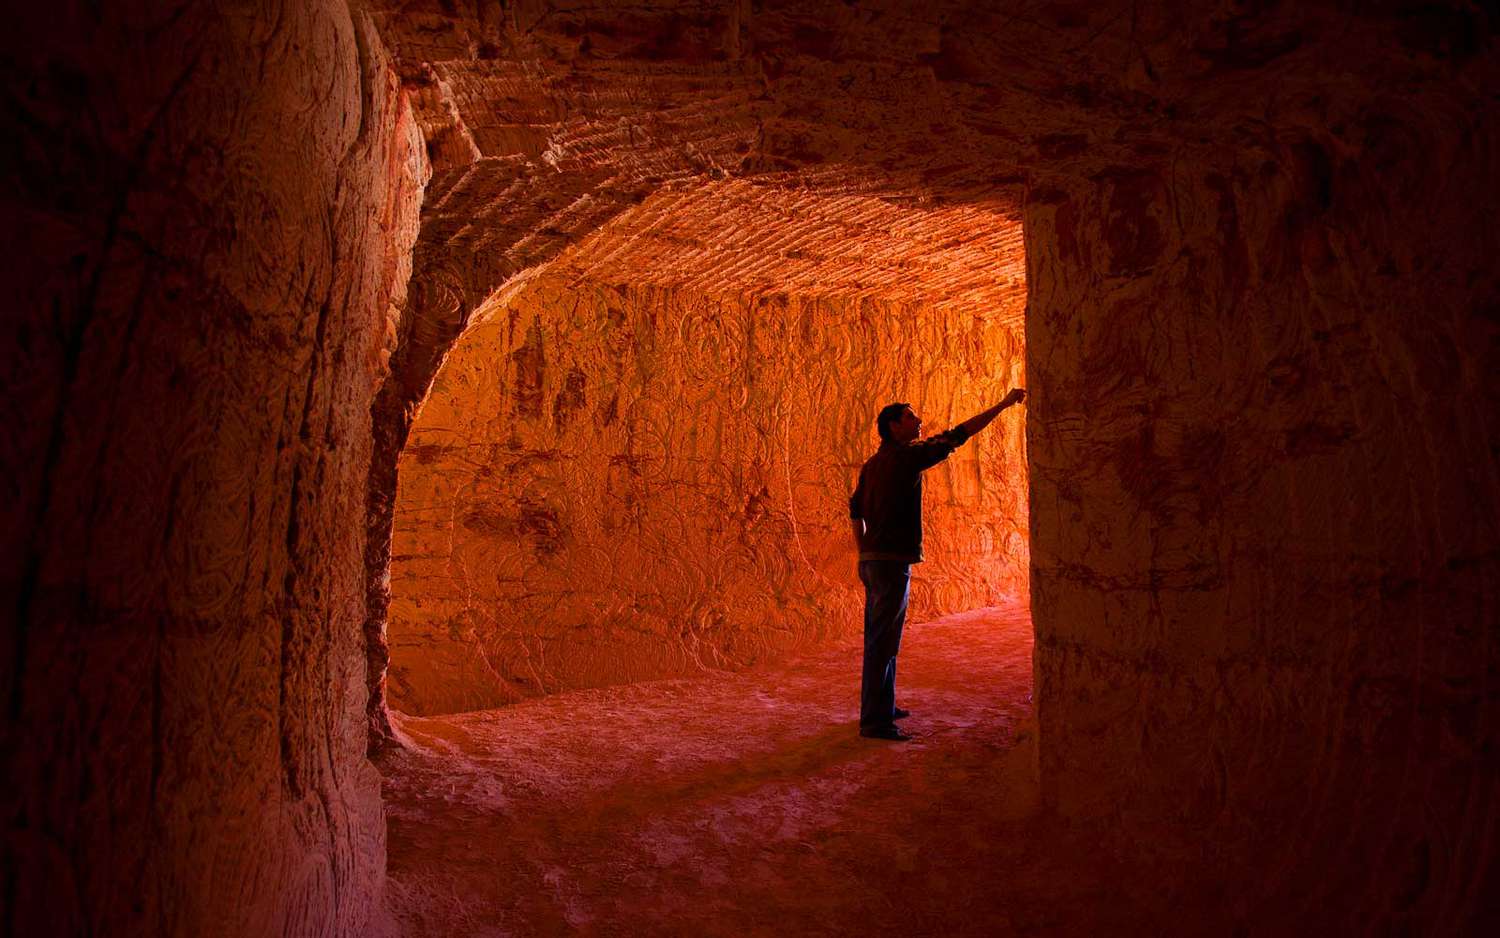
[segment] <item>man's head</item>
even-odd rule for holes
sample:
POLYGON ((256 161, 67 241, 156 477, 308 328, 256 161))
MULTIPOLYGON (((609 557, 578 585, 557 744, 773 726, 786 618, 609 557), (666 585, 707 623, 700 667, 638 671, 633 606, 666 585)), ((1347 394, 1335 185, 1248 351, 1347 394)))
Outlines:
POLYGON ((886 441, 904 443, 917 439, 921 425, 921 420, 906 402, 898 402, 884 407, 877 416, 877 430, 882 440, 886 441))

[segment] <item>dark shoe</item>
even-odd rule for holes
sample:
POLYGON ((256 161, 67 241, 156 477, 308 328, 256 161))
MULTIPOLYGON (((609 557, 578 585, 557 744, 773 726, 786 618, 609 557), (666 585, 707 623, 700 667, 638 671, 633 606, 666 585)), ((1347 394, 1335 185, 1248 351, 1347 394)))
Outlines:
POLYGON ((893 724, 884 726, 867 726, 861 727, 860 732, 861 737, 903 742, 911 740, 911 737, 893 724))
POLYGON ((908 717, 912 714, 910 711, 896 706, 893 710, 893 720, 900 720, 908 717))

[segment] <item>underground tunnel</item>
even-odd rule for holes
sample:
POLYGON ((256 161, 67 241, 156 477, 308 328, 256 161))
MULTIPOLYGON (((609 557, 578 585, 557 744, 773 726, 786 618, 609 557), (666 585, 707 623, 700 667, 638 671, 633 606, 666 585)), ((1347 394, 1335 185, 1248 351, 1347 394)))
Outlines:
MULTIPOLYGON (((1014 206, 902 207, 859 192, 838 196, 733 183, 663 191, 607 224, 492 308, 480 308, 438 372, 399 462, 391 568, 389 700, 416 715, 480 710, 544 693, 752 666, 856 631, 863 599, 852 563, 846 506, 860 465, 877 443, 873 413, 890 401, 909 401, 940 430, 981 411, 1023 382, 1024 263, 1019 217, 1014 206)), ((1010 420, 927 474, 929 557, 915 572, 911 618, 918 621, 1029 596, 1023 426, 1010 420)))
POLYGON ((1494 10, 1474 3, 1138 4, 652 0, 631 5, 421 0, 60 5, 11 10, 3 37, 5 254, 14 312, 2 322, 5 634, 0 925, 6 935, 762 934, 1489 934, 1495 929, 1500 558, 1500 305, 1493 206, 1500 151, 1494 10), (918 739, 898 746, 856 737, 853 662, 860 607, 844 504, 882 403, 908 399, 940 430, 1018 384, 1029 397, 935 471, 902 671, 918 739))

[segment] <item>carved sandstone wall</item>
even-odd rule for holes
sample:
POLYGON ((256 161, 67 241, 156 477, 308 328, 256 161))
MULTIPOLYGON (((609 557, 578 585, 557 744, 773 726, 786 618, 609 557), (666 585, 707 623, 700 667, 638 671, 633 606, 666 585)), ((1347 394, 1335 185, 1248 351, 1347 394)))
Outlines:
MULTIPOLYGON (((566 280, 547 274, 467 332, 440 371, 401 460, 392 574, 390 699, 404 711, 430 713, 483 708, 542 693, 754 664, 857 627, 860 603, 847 519, 847 498, 859 466, 875 445, 873 410, 888 400, 910 400, 936 429, 961 420, 1021 381, 1019 332, 1000 308, 985 317, 963 310, 844 297, 806 298, 784 293, 711 297, 672 288, 566 280)), ((915 618, 986 604, 1027 591, 1025 464, 1021 423, 1006 420, 927 475, 928 559, 913 584, 915 618)), ((592 250, 618 246, 605 230, 592 250)))
POLYGON ((0 532, 0 568, 8 610, 0 659, 0 706, 4 707, 0 929, 6 935, 370 935, 380 914, 385 849, 378 776, 366 758, 362 496, 370 458, 369 404, 382 373, 414 241, 425 164, 419 133, 369 20, 336 1, 276 5, 189 4, 173 16, 147 5, 56 4, 16 11, 5 32, 3 58, 9 133, 3 250, 12 286, 0 344, 0 381, 9 419, 0 450, 8 517, 0 532))
POLYGON ((0 348, 7 417, 0 468, 10 488, 0 558, 12 611, 1 657, 5 928, 14 933, 364 934, 379 890, 379 815, 359 718, 367 699, 378 716, 395 469, 415 409, 464 326, 522 278, 670 183, 739 180, 842 197, 854 189, 902 206, 965 206, 1024 190, 1031 306, 1026 346, 1043 785, 1058 807, 1125 823, 1150 814, 1190 820, 1182 854, 1238 869, 1229 901, 1280 931, 1459 933, 1495 909, 1500 543, 1494 191, 1500 151, 1494 11, 1471 4, 974 3, 693 2, 570 5, 371 0, 373 30, 341 3, 13 5, 3 35, 5 256, 13 306, 0 348), (412 216, 423 172, 418 128, 434 170, 416 234, 412 216), (383 70, 374 30, 392 51, 400 88, 383 70))
POLYGON ((1436 932, 1462 931, 1477 901, 1494 916, 1493 900, 1470 892, 1495 830, 1473 813, 1494 802, 1495 614, 1500 513, 1492 423, 1497 401, 1495 226, 1472 197, 1500 174, 1495 123, 1450 135, 1465 120, 1458 90, 1429 93, 1421 106, 1381 97, 1318 106, 1281 131, 1246 132, 1236 148, 1183 149, 1174 163, 1038 182, 1027 205, 1034 311, 1029 323, 1036 659, 1045 780, 1060 808, 1090 814, 1142 811, 1212 825, 1215 855, 1275 903, 1256 914, 1267 929, 1347 929, 1367 920, 1424 922, 1436 932), (1122 778, 1135 806, 1119 804, 1122 778))
POLYGON ((1457 2, 1350 8, 1336 4, 774 3, 743 5, 687 2, 612 10, 544 7, 489 17, 413 2, 383 20, 411 81, 424 81, 423 119, 442 132, 452 197, 433 203, 420 249, 406 378, 395 398, 415 402, 465 321, 523 268, 619 213, 660 179, 742 177, 841 193, 852 178, 874 178, 906 201, 961 205, 1011 187, 1027 190, 1029 437, 1043 784, 1059 808, 1124 821, 1145 816, 1187 819, 1200 855, 1234 866, 1243 906, 1340 931, 1461 928, 1493 894, 1495 821, 1496 619, 1500 509, 1492 424, 1497 405, 1493 220, 1497 57, 1492 12, 1457 2), (480 133, 495 104, 507 133, 480 133))

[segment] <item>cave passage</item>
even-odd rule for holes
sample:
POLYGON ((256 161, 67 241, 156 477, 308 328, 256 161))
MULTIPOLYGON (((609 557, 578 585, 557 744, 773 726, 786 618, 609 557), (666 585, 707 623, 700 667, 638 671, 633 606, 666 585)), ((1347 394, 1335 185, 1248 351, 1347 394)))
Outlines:
POLYGON ((389 895, 405 934, 771 934, 866 934, 877 920, 888 934, 1123 934, 1141 918, 1138 903, 1090 901, 1124 883, 1156 887, 1099 855, 1077 832, 1042 827, 1037 820, 1036 732, 1031 717, 1031 617, 1023 603, 1011 603, 912 625, 903 644, 901 686, 914 742, 897 744, 859 738, 854 731, 855 649, 834 647, 733 674, 621 685, 536 698, 492 711, 397 719, 404 741, 380 756, 389 829, 389 895))
MULTIPOLYGON (((934 433, 982 410, 1024 382, 1025 265, 1019 218, 1003 204, 914 207, 859 193, 831 196, 739 181, 665 189, 479 312, 438 373, 401 458, 392 553, 389 698, 393 708, 417 716, 481 710, 553 693, 760 666, 859 635, 861 600, 845 507, 860 465, 878 444, 873 414, 891 400, 910 401, 934 433)), ((1023 418, 1014 410, 926 475, 927 562, 914 568, 911 623, 999 603, 1024 606, 1028 595, 1027 480, 1023 418)))
POLYGON ((61 936, 730 935, 1500 935, 1500 224, 1500 16, 1494 3, 1166 3, 637 0, 627 3, 320 0, 146 4, 12 4, 0 42, 9 314, 0 320, 5 638, 0 643, 0 934, 61 936), (1028 399, 929 476, 926 537, 897 689, 917 741, 899 745, 855 736, 859 603, 844 503, 884 402, 909 400, 936 431, 1020 384, 1028 399))
MULTIPOLYGON (((1025 829, 1036 799, 1024 418, 1013 410, 925 475, 925 563, 916 566, 898 690, 915 742, 897 759, 886 743, 857 737, 862 592, 855 574, 846 503, 862 463, 878 445, 873 415, 889 401, 909 401, 934 433, 981 411, 1024 382, 1025 266, 1019 219, 994 206, 922 209, 867 196, 814 195, 739 182, 660 192, 480 311, 439 370, 400 460, 391 569, 389 704, 402 744, 383 753, 392 907, 409 934, 462 934, 515 925, 546 932, 604 927, 647 934, 663 921, 704 934, 756 928, 765 907, 797 908, 794 930, 854 928, 911 873, 933 897, 921 914, 947 916, 939 929, 1006 928, 1018 911, 971 874, 976 854, 1003 868, 1036 870, 1025 829)), ((1021 915, 1040 915, 1068 897, 1030 888, 1021 915)))

